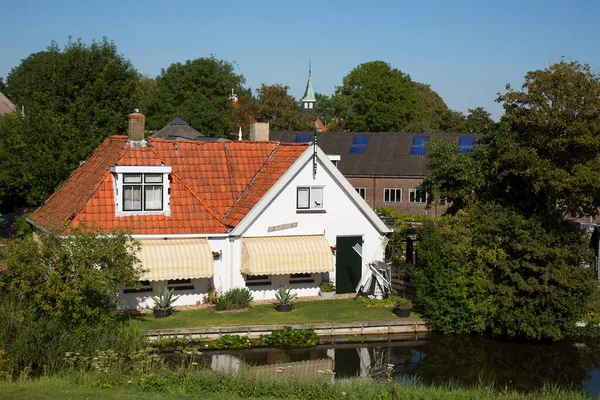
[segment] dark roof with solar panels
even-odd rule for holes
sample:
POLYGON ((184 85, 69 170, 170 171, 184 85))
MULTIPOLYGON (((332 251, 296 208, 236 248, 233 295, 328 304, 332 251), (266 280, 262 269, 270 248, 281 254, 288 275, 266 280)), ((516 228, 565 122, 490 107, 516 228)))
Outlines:
MULTIPOLYGON (((413 177, 423 177, 428 175, 427 165, 428 161, 425 144, 434 137, 455 142, 463 154, 473 149, 476 139, 481 137, 481 134, 463 133, 406 133, 384 132, 373 133, 355 132, 325 132, 317 134, 318 145, 327 155, 340 155, 341 159, 337 163, 338 169, 346 176, 413 177)), ((271 131, 269 139, 273 141, 302 143, 313 141, 313 133, 307 132, 287 132, 271 131)))

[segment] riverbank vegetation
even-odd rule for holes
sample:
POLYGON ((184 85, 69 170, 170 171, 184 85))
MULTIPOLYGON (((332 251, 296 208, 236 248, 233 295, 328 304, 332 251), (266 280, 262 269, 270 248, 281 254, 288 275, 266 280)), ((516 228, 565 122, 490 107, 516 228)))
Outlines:
POLYGON ((465 400, 469 399, 488 400, 587 400, 593 398, 583 392, 563 389, 549 385, 538 391, 526 394, 504 389, 498 389, 484 383, 468 388, 462 388, 452 383, 437 385, 425 385, 418 381, 348 380, 332 383, 326 372, 322 378, 308 379, 289 377, 266 378, 256 376, 248 372, 234 374, 212 371, 200 371, 180 370, 153 374, 143 374, 125 375, 112 372, 66 373, 33 380, 17 381, 10 383, 0 383, 0 389, 3 399, 42 399, 46 400, 79 398, 94 399, 116 398, 121 399, 193 399, 199 398, 208 399, 281 399, 348 400, 357 399, 390 400, 394 399, 411 400, 429 400, 442 399, 465 400))

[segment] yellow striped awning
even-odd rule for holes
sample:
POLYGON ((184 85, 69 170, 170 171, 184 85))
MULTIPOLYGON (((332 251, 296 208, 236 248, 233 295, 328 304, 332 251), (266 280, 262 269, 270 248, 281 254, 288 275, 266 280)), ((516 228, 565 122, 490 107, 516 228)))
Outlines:
POLYGON ((284 275, 296 273, 313 273, 333 271, 335 269, 333 256, 329 243, 322 234, 313 236, 289 236, 246 238, 242 239, 242 263, 241 272, 245 274, 258 275, 284 275))
POLYGON ((312 378, 324 375, 330 375, 334 367, 332 358, 328 358, 324 359, 307 360, 303 361, 259 366, 250 366, 249 371, 257 376, 266 377, 275 379, 281 376, 307 377, 312 377, 312 378))
POLYGON ((214 275, 214 263, 211 249, 206 239, 201 238, 199 239, 146 240, 141 240, 141 249, 138 255, 141 261, 141 267, 143 271, 141 275, 141 280, 157 281, 161 280, 206 278, 214 275))

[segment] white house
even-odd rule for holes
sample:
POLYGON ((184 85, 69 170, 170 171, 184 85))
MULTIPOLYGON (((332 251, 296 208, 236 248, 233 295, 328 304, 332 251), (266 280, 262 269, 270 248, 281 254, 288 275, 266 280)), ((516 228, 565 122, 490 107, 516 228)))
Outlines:
POLYGON ((318 287, 324 276, 335 281, 338 293, 352 293, 370 262, 384 259, 382 240, 388 229, 326 156, 316 145, 283 143, 267 141, 195 141, 144 139, 144 116, 138 113, 130 115, 130 135, 109 137, 91 156, 30 218, 35 227, 67 235, 75 228, 107 231, 123 228, 141 243, 142 289, 123 288, 122 298, 128 308, 152 307, 153 303, 149 298, 165 286, 175 288, 181 296, 175 306, 200 303, 211 285, 222 291, 235 287, 249 287, 256 299, 271 299, 280 285, 290 286, 300 297, 318 295, 318 287), (364 258, 351 248, 357 243, 362 245, 364 258))

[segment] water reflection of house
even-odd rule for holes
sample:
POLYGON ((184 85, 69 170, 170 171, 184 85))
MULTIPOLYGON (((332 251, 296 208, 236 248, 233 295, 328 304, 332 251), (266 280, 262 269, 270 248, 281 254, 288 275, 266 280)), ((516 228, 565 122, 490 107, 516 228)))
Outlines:
POLYGON ((145 116, 137 113, 130 115, 129 136, 109 137, 29 219, 35 228, 68 235, 76 229, 105 231, 124 230, 141 242, 142 283, 140 288, 123 288, 122 297, 128 308, 151 307, 154 302, 149 298, 165 286, 177 290, 181 296, 174 305, 192 305, 202 301, 211 284, 223 291, 236 287, 249 287, 256 300, 273 298, 279 286, 290 286, 298 296, 314 296, 318 294, 320 281, 327 276, 336 281, 338 293, 352 293, 370 262, 383 259, 382 239, 389 230, 318 147, 309 143, 296 144, 264 141, 256 134, 253 141, 169 140, 144 137, 145 116), (365 258, 360 257, 352 248, 357 243, 361 244, 365 258))

